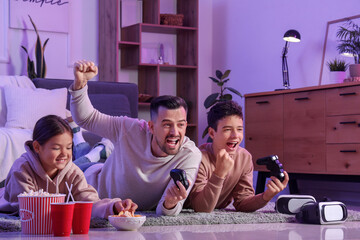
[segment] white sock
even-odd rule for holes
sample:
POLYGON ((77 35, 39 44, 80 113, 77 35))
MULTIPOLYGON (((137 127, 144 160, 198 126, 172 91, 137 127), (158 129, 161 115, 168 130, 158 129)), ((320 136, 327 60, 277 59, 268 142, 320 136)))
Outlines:
POLYGON ((84 139, 83 137, 81 128, 73 121, 70 122, 68 122, 69 126, 72 128, 73 134, 73 141, 75 146, 86 141, 84 139))
POLYGON ((78 132, 73 133, 73 142, 75 146, 81 143, 86 142, 84 138, 83 137, 81 128, 78 132))
POLYGON ((103 145, 99 145, 94 148, 87 154, 84 156, 86 157, 92 162, 98 162, 100 159, 100 153, 103 149, 104 147, 103 145))

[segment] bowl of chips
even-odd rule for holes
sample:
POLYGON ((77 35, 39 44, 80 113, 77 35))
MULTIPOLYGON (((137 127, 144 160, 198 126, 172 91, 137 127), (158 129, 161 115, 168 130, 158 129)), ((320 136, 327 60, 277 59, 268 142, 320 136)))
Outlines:
POLYGON ((108 221, 109 219, 110 224, 118 230, 122 230, 129 231, 136 230, 141 227, 144 223, 146 219, 146 216, 138 215, 134 215, 134 213, 127 211, 122 211, 117 215, 112 215, 108 216, 108 221))

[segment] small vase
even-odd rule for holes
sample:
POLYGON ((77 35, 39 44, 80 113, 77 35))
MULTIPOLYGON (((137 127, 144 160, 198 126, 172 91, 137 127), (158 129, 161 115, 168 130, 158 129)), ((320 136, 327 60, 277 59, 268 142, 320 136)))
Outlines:
POLYGON ((351 64, 350 63, 349 68, 350 77, 360 77, 360 64, 351 64))
POLYGON ((343 82, 346 77, 346 72, 344 71, 330 71, 329 80, 330 80, 329 83, 343 83, 343 82))

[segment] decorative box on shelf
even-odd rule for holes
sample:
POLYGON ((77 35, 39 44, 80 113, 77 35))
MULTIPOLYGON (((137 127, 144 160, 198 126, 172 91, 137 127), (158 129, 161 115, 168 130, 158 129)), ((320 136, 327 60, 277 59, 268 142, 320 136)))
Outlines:
POLYGON ((164 25, 168 25, 183 26, 183 22, 184 16, 183 14, 160 14, 160 24, 164 25))
POLYGON ((140 92, 138 99, 139 102, 151 102, 151 101, 153 98, 154 97, 148 94, 141 94, 140 92))

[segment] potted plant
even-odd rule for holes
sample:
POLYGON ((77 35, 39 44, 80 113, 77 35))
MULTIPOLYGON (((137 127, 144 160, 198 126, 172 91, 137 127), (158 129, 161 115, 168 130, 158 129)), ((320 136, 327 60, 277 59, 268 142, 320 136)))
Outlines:
MULTIPOLYGON (((243 97, 241 93, 235 89, 230 87, 225 87, 224 85, 230 80, 229 77, 231 70, 226 70, 224 73, 219 70, 216 70, 216 78, 214 77, 209 77, 216 85, 220 87, 220 92, 214 93, 213 93, 206 98, 204 102, 204 106, 207 110, 209 108, 216 103, 222 101, 232 100, 232 96, 231 93, 225 93, 227 90, 241 97, 243 97)), ((207 135, 209 126, 204 131, 202 135, 202 139, 203 138, 207 135)))
POLYGON ((350 64, 349 67, 349 72, 351 77, 356 77, 360 76, 360 66, 359 62, 360 50, 360 28, 357 24, 350 20, 349 19, 344 26, 340 26, 337 32, 337 37, 340 39, 337 48, 340 54, 350 54, 354 59, 354 64, 350 64))
POLYGON ((29 14, 29 16, 30 20, 36 33, 37 37, 36 43, 35 46, 36 69, 35 68, 34 61, 30 59, 28 51, 24 46, 21 46, 24 51, 26 52, 27 56, 27 68, 28 76, 30 79, 39 78, 45 78, 46 74, 46 64, 44 54, 45 48, 49 38, 46 39, 43 45, 41 43, 40 37, 36 26, 29 14))
POLYGON ((333 83, 342 83, 346 77, 346 71, 348 67, 349 64, 342 60, 335 58, 334 60, 330 61, 327 62, 327 66, 329 67, 330 73, 330 82, 333 83))

